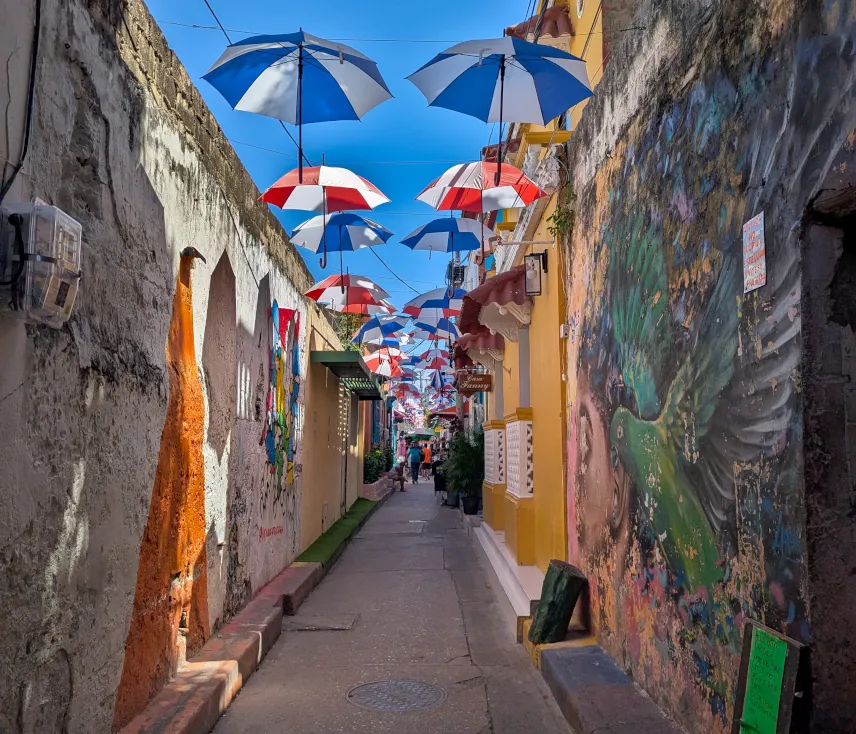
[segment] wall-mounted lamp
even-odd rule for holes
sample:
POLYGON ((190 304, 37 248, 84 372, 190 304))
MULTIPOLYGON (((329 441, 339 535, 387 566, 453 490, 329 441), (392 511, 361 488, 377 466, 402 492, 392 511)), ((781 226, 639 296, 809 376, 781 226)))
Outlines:
POLYGON ((542 295, 542 274, 547 272, 547 252, 545 252, 531 254, 524 257, 525 277, 525 291, 527 295, 532 296, 542 295))

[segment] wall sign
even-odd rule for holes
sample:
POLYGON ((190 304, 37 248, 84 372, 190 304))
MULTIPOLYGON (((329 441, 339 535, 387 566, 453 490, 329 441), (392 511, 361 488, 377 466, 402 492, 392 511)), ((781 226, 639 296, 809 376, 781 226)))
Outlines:
POLYGON ((488 373, 466 373, 459 376, 457 382, 457 391, 463 394, 469 394, 492 391, 492 375, 488 373))
POLYGON ((748 622, 745 627, 737 700, 731 734, 784 734, 789 731, 795 698, 795 684, 801 646, 797 642, 755 622, 748 622))
POLYGON ((744 294, 761 287, 766 284, 766 259, 764 229, 764 213, 762 212, 743 225, 743 259, 744 281, 744 294))

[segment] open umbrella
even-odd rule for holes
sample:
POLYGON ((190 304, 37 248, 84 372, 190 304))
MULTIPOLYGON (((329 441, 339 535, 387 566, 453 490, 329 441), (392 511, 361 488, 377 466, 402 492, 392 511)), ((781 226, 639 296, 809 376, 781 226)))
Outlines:
MULTIPOLYGON (((260 200, 283 209, 318 212, 322 213, 322 224, 326 222, 328 214, 342 211, 371 209, 390 201, 385 195, 366 179, 345 168, 324 166, 289 171, 260 196, 260 200)), ((321 267, 326 268, 327 258, 326 227, 322 227, 321 245, 323 252, 321 267)))
POLYGON ((450 217, 435 219, 419 227, 401 240, 402 244, 414 250, 425 250, 441 252, 451 252, 473 250, 479 249, 485 240, 490 240, 494 235, 492 231, 477 220, 450 217))
POLYGON ((429 335, 420 338, 437 340, 441 339, 450 340, 455 340, 460 338, 460 333, 454 323, 447 318, 443 318, 435 322, 423 322, 421 317, 416 317, 413 322, 417 330, 413 333, 425 334, 429 335))
POLYGON ((376 353, 363 358, 366 365, 370 371, 381 376, 392 377, 399 375, 400 371, 397 360, 389 355, 376 353))
MULTIPOLYGON (((543 126, 592 94, 584 60, 562 50, 508 36, 497 39, 474 40, 458 44, 440 53, 407 78, 425 95, 429 105, 455 110, 487 122, 508 122, 533 123, 543 126)), ((502 161, 502 148, 497 160, 502 161)))
POLYGON ((407 318, 400 316, 385 316, 379 315, 370 319, 363 324, 351 340, 355 343, 364 344, 381 344, 386 339, 398 333, 407 326, 407 318))
POLYGON ((536 184, 518 169, 508 164, 504 165, 499 176, 499 163, 481 161, 468 164, 459 164, 452 167, 426 187, 416 198, 439 210, 460 210, 475 213, 485 213, 502 209, 526 207, 537 199, 547 195, 536 184))
POLYGON ((325 237, 327 250, 333 252, 354 251, 358 249, 385 244, 394 234, 378 223, 350 211, 342 211, 325 216, 321 215, 312 218, 298 225, 291 235, 291 241, 295 244, 317 253, 325 237))
POLYGON ((348 211, 313 217, 301 224, 292 232, 291 241, 317 254, 319 248, 323 248, 326 263, 326 253, 330 251, 339 251, 340 275, 343 271, 342 252, 385 244, 394 234, 378 223, 348 211))
POLYGON ((371 109, 392 97, 374 61, 349 46, 310 35, 301 31, 297 33, 253 36, 230 45, 203 77, 218 90, 234 109, 265 115, 297 125, 299 138, 299 176, 303 173, 302 124, 339 120, 358 120, 371 109))
POLYGON ((403 312, 412 316, 419 316, 423 309, 442 309, 446 317, 457 315, 462 307, 462 300, 467 291, 460 289, 438 288, 419 295, 404 306, 403 312))
POLYGON ((369 315, 391 313, 396 310, 393 306, 384 300, 389 294, 365 276, 345 274, 347 275, 332 275, 312 287, 305 295, 320 304, 327 306, 332 310, 344 313, 352 313, 369 315))

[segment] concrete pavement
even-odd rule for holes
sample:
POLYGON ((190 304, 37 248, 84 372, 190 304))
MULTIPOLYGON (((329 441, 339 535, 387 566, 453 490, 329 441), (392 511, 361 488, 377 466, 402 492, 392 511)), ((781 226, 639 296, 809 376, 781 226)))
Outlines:
POLYGON ((392 497, 361 530, 332 571, 306 601, 282 636, 215 728, 216 734, 257 734, 279 732, 298 734, 413 732, 523 734, 568 734, 569 728, 545 684, 503 620, 494 592, 460 525, 458 511, 437 506, 430 483, 424 481, 392 497), (363 683, 404 680, 438 685, 445 693, 445 700, 433 709, 401 712, 377 711, 359 707, 348 700, 348 692, 363 683))

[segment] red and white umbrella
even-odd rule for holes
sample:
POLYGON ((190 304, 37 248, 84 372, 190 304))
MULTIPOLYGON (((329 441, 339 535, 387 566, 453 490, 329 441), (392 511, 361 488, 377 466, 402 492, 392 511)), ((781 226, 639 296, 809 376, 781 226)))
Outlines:
POLYGON ((416 198, 439 210, 458 210, 476 213, 485 213, 501 209, 525 207, 547 194, 522 172, 508 164, 503 164, 497 178, 497 163, 482 161, 453 166, 422 191, 416 198))
POLYGON ((449 351, 437 348, 438 349, 430 349, 418 356, 420 360, 428 360, 436 358, 444 359, 448 362, 450 355, 449 351))
POLYGON ((313 286, 305 295, 318 303, 338 312, 345 313, 371 315, 392 313, 396 310, 386 299, 389 294, 365 276, 345 274, 347 275, 331 275, 313 286))
POLYGON ((328 214, 341 211, 373 209, 390 201, 380 190, 367 180, 347 169, 322 165, 303 169, 302 183, 299 182, 299 170, 295 169, 287 173, 262 194, 260 200, 284 209, 300 210, 328 214))
POLYGON ((400 374, 400 369, 397 360, 386 355, 376 353, 369 356, 364 357, 364 361, 369 370, 378 375, 388 377, 394 377, 400 374))

